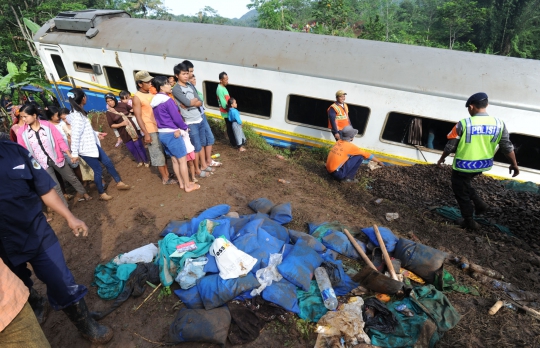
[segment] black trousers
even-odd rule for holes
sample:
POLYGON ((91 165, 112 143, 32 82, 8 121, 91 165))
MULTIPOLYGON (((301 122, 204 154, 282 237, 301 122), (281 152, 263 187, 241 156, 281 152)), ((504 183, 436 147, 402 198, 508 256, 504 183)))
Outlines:
POLYGON ((474 189, 471 184, 472 179, 482 173, 479 172, 477 173, 467 173, 453 170, 451 179, 452 187, 454 194, 461 211, 461 213, 464 218, 468 217, 472 217, 474 212, 474 202, 480 202, 481 200, 474 189))
POLYGON ((231 146, 235 147, 239 147, 238 146, 235 135, 233 129, 232 122, 227 118, 225 118, 226 127, 227 135, 229 139, 231 146))

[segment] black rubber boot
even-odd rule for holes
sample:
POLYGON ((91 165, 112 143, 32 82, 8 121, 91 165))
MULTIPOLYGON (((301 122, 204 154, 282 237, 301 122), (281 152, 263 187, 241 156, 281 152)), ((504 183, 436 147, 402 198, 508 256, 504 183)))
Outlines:
POLYGON ((475 209, 475 214, 477 215, 481 215, 485 213, 489 208, 489 205, 483 201, 479 198, 475 199, 473 199, 473 201, 475 209))
POLYGON ((480 228, 480 226, 476 221, 475 222, 473 217, 465 217, 467 218, 458 219, 456 222, 463 228, 470 230, 479 230, 480 228))
POLYGON ((85 302, 83 298, 80 301, 64 309, 63 310, 70 320, 77 328, 81 335, 92 343, 103 344, 109 342, 112 338, 114 333, 112 329, 98 323, 91 317, 85 302))
POLYGON ((32 308, 37 319, 39 324, 42 325, 46 320, 50 311, 50 306, 47 300, 43 297, 32 287, 30 290, 30 295, 28 301, 32 308))

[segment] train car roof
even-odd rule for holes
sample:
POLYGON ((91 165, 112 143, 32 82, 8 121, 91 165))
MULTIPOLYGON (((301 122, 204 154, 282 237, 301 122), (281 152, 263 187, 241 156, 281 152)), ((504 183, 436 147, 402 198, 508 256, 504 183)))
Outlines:
MULTIPOLYGON (((151 55, 173 57, 304 75, 389 88, 465 100, 473 93, 483 91, 489 95, 490 103, 536 111, 540 111, 540 61, 383 42, 321 35, 243 27, 128 18, 111 18, 97 23, 96 27, 99 31, 96 36, 90 39, 82 32, 51 30, 52 20, 41 28, 34 37, 35 42, 65 46, 78 46, 151 55)), ((141 67, 149 70, 153 67, 141 67)))

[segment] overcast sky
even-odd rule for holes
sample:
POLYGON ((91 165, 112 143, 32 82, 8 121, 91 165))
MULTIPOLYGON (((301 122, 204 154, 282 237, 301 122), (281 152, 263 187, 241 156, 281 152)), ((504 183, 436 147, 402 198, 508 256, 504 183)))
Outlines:
POLYGON ((187 15, 194 15, 206 6, 209 6, 216 10, 220 16, 228 18, 239 18, 249 11, 246 6, 248 4, 252 2, 248 0, 164 0, 163 2, 165 6, 169 8, 173 14, 178 15, 182 14, 187 15))

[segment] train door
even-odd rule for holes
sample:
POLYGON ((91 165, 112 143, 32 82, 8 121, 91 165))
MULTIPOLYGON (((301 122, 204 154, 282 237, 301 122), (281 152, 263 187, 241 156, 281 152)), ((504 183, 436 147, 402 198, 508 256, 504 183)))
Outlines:
POLYGON ((47 78, 53 86, 53 90, 57 98, 61 105, 66 105, 67 96, 66 95, 71 86, 66 84, 70 82, 68 73, 63 58, 63 51, 61 47, 54 45, 42 44, 40 47, 40 55, 47 74, 47 78))

